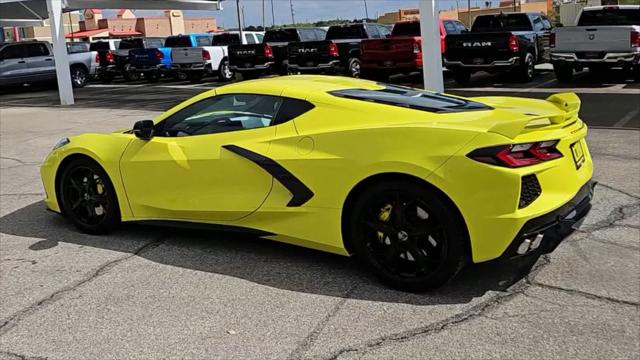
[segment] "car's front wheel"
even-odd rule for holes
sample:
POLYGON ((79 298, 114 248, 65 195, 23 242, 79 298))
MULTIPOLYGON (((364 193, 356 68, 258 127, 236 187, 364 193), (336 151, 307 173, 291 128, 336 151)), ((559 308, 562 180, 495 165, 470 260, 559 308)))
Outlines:
POLYGON ((401 290, 416 292, 437 288, 451 279, 461 268, 466 258, 466 245, 467 237, 465 227, 457 211, 441 196, 422 184, 412 181, 399 180, 380 182, 368 187, 355 201, 348 222, 347 234, 356 257, 368 268, 386 283, 401 290))
POLYGON ((80 66, 75 66, 70 69, 71 73, 72 86, 75 88, 81 88, 85 86, 87 84, 88 80, 88 73, 86 69, 80 66))
POLYGON ((85 232, 93 234, 99 234, 106 233, 114 229, 120 223, 120 213, 116 194, 113 185, 105 171, 94 161, 84 158, 79 158, 68 164, 62 171, 58 186, 57 194, 62 214, 72 222, 76 227, 85 232))

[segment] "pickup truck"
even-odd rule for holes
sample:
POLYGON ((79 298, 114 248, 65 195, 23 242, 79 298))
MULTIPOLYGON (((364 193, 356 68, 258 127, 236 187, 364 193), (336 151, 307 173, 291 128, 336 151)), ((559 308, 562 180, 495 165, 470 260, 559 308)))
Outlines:
POLYGON ((102 82, 107 83, 111 82, 116 75, 122 75, 126 81, 137 81, 139 78, 139 73, 131 71, 129 61, 129 51, 133 49, 160 48, 164 46, 164 39, 160 38, 128 38, 120 41, 116 50, 104 49, 98 51, 100 61, 97 70, 98 77, 102 82))
POLYGON ((265 73, 274 73, 284 75, 288 74, 288 59, 287 46, 289 42, 310 41, 324 40, 326 35, 326 30, 319 28, 285 28, 281 29, 274 29, 266 31, 262 44, 232 45, 228 46, 229 56, 229 62, 231 71, 241 74, 244 79, 253 78, 265 73))
MULTIPOLYGON (((365 78, 386 81, 389 76, 397 74, 407 74, 417 71, 422 71, 423 64, 420 22, 415 20, 399 22, 394 25, 389 38, 381 39, 363 40, 361 44, 362 77, 365 78)), ((439 19, 439 29, 441 48, 441 53, 445 52, 445 37, 452 34, 459 34, 467 31, 465 25, 458 20, 448 19, 439 19)))
POLYGON ((327 72, 347 74, 352 77, 360 77, 361 70, 360 49, 361 41, 368 39, 384 39, 391 33, 385 26, 372 23, 357 23, 332 26, 328 29, 325 40, 317 41, 290 42, 287 48, 289 69, 294 72, 327 72))
POLYGON ((595 73, 601 73, 615 67, 622 68, 629 72, 633 72, 635 79, 640 82, 640 5, 621 5, 619 6, 599 6, 583 8, 576 21, 576 26, 560 27, 555 29, 551 35, 551 59, 557 79, 561 82, 568 82, 573 78, 574 70, 581 70, 586 67, 595 73))
POLYGON ((171 75, 175 78, 180 80, 187 79, 184 73, 172 70, 172 51, 174 48, 195 47, 202 46, 210 44, 212 35, 210 34, 189 34, 187 35, 177 35, 167 37, 162 47, 158 47, 142 48, 129 50, 129 58, 130 70, 143 75, 150 82, 157 82, 162 75, 171 75))
POLYGON ((229 69, 228 50, 228 45, 249 44, 255 44, 261 42, 262 33, 256 32, 243 32, 243 39, 240 39, 240 35, 238 31, 215 34, 209 44, 205 46, 176 48, 172 48, 172 67, 175 71, 185 73, 187 78, 192 82, 197 83, 206 75, 216 74, 220 81, 229 81, 234 78, 234 73, 229 69))
MULTIPOLYGON (((0 43, 0 86, 51 81, 56 80, 56 70, 52 47, 50 43, 41 41, 28 41, 26 42, 0 43)), ((76 88, 84 87, 88 81, 95 73, 97 62, 97 53, 93 51, 78 52, 74 46, 67 46, 69 54, 69 63, 71 75, 72 86, 76 88)))
POLYGON ((471 73, 479 71, 498 72, 513 71, 520 80, 528 82, 534 78, 536 63, 548 62, 549 52, 549 39, 552 26, 548 19, 540 13, 506 13, 502 14, 477 16, 469 33, 447 35, 445 42, 446 46, 444 64, 449 70, 453 71, 454 77, 458 83, 465 83, 469 81, 471 73))

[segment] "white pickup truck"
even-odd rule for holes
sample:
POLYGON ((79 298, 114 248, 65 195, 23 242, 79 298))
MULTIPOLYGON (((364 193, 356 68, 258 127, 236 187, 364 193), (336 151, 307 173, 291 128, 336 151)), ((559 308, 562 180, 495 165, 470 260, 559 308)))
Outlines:
POLYGON ((624 69, 635 76, 636 80, 640 82, 640 5, 620 5, 618 6, 603 6, 585 7, 579 15, 576 21, 576 26, 556 27, 551 34, 550 42, 551 52, 551 59, 558 81, 567 82, 572 80, 574 72, 586 68, 595 73, 602 72, 615 67, 624 69))
POLYGON ((172 51, 172 69, 178 72, 183 72, 190 81, 195 83, 200 81, 204 76, 216 74, 221 81, 229 81, 234 78, 234 73, 229 69, 228 52, 227 45, 238 44, 250 44, 261 43, 264 34, 260 32, 243 31, 244 38, 240 39, 240 35, 238 31, 231 31, 213 35, 210 46, 190 47, 174 48, 172 51))

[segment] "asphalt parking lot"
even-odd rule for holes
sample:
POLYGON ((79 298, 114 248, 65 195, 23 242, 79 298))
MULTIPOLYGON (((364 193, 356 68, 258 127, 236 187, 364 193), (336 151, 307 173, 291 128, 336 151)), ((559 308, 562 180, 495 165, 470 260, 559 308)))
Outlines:
MULTIPOLYGON (((447 79, 448 92, 464 95, 503 95, 545 97, 556 91, 577 91, 583 101, 581 116, 591 125, 588 141, 595 164, 595 180, 599 181, 593 208, 582 229, 571 236, 552 253, 541 257, 469 266, 453 282, 433 293, 409 294, 388 289, 357 267, 350 259, 245 236, 129 225, 106 237, 81 234, 58 216, 45 211, 38 166, 58 138, 84 132, 104 132, 131 126, 135 121, 149 118, 195 94, 219 85, 213 82, 194 85, 184 82, 94 84, 76 91, 77 106, 57 107, 57 94, 53 88, 7 89, 0 98, 0 359, 49 358, 53 359, 152 358, 296 359, 443 358, 614 358, 637 359, 640 353, 640 135, 640 85, 615 76, 597 83, 588 73, 579 75, 574 90, 558 84, 547 70, 542 69, 535 82, 524 86, 496 76, 478 75, 469 86, 459 87, 447 79)), ((417 83, 412 77, 393 80, 404 84, 417 83)))

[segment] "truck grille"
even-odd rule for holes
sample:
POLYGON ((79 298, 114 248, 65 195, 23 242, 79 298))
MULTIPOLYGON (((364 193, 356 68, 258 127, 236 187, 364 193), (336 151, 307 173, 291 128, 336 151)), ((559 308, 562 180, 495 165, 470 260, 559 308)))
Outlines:
POLYGON ((521 190, 519 202, 519 209, 525 208, 529 205, 539 197, 541 193, 541 187, 536 176, 532 174, 533 175, 528 175, 521 178, 521 190))

